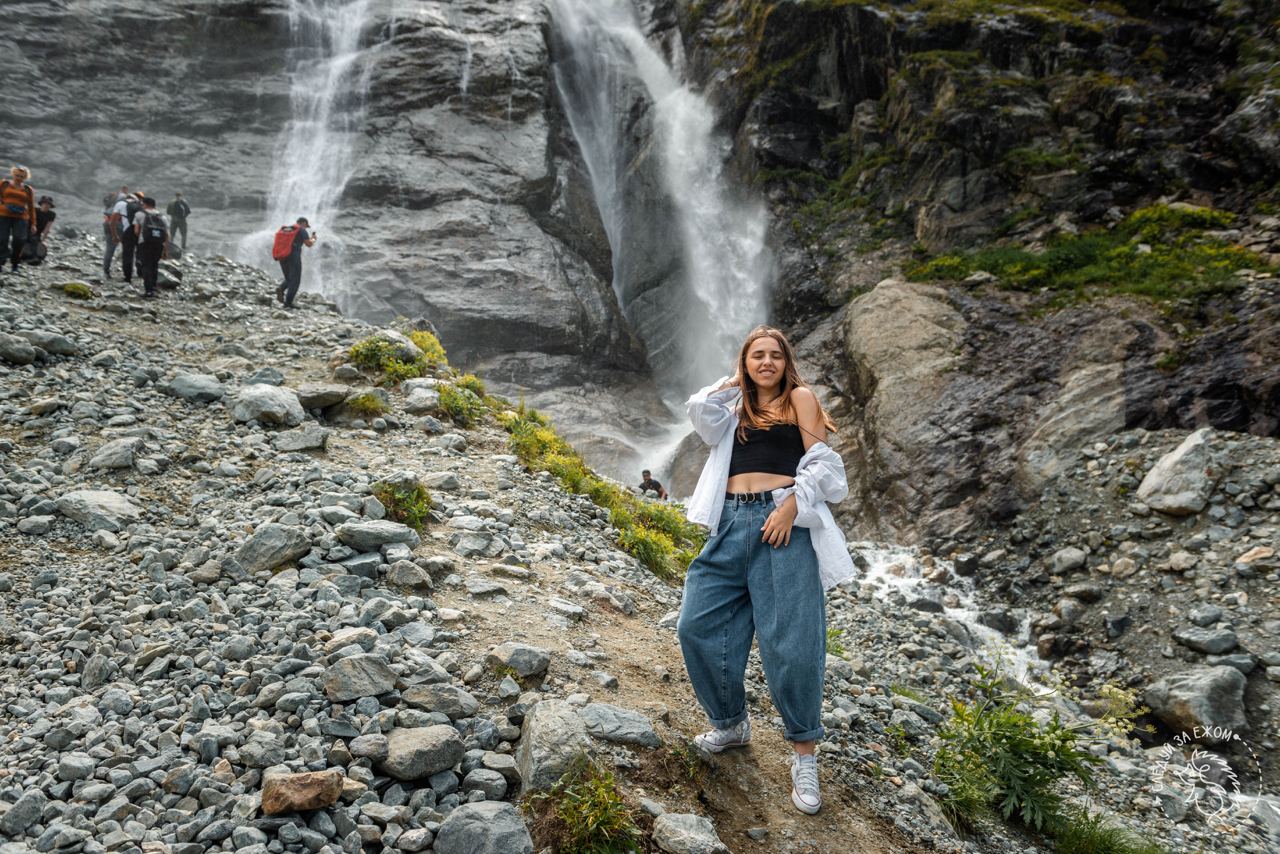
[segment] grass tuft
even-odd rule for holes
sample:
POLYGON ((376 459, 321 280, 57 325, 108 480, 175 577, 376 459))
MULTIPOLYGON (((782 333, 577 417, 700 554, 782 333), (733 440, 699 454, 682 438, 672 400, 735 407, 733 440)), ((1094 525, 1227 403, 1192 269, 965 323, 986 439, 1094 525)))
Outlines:
POLYGON ((532 832, 536 848, 579 854, 618 854, 642 849, 645 835, 637 823, 638 814, 626 800, 613 774, 595 765, 584 755, 571 767, 550 791, 533 793, 524 799, 523 808, 532 819, 532 832))
POLYGON ((386 508, 387 516, 394 521, 404 524, 420 532, 425 527, 432 509, 432 499, 426 488, 420 482, 410 485, 395 485, 380 480, 371 486, 372 493, 386 508))
POLYGON ((395 385, 406 380, 430 375, 436 367, 447 367, 446 354, 438 339, 431 332, 417 330, 406 333, 408 337, 423 353, 411 361, 405 361, 399 358, 399 346, 385 337, 375 334, 356 343, 348 350, 348 357, 352 363, 365 370, 381 374, 380 382, 385 385, 395 385))
POLYGON ((840 641, 841 636, 844 634, 844 630, 837 628, 828 628, 826 631, 826 654, 842 658, 846 655, 846 649, 840 641))
POLYGON ((1049 827, 1049 834, 1054 840, 1056 854, 1167 854, 1164 847, 1148 839, 1144 839, 1110 820, 1105 814, 1099 813, 1092 814, 1085 808, 1073 808, 1054 818, 1049 827))
POLYGON ((359 416, 367 418, 376 417, 387 413, 390 409, 379 396, 371 391, 351 398, 345 401, 346 407, 359 416))
POLYGON ((463 427, 469 427, 481 420, 487 410, 483 400, 468 388, 451 384, 442 384, 438 389, 440 398, 439 409, 444 413, 456 424, 463 427))

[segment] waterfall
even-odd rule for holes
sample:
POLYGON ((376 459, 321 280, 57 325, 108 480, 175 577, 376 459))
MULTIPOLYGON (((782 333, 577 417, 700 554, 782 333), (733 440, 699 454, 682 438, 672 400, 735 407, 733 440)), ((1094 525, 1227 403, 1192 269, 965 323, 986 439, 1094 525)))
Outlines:
POLYGON ((333 299, 343 291, 342 257, 344 242, 337 218, 338 204, 352 169, 352 149, 361 132, 369 80, 367 70, 358 70, 360 37, 368 15, 370 0, 290 0, 288 17, 290 37, 289 67, 291 115, 277 139, 265 221, 262 229, 241 239, 238 254, 241 260, 272 270, 270 250, 274 230, 305 215, 319 236, 319 243, 305 255, 303 289, 320 292, 333 299))
POLYGON ((593 192, 613 253, 613 286, 625 315, 645 341, 656 378, 670 398, 681 398, 692 388, 729 371, 744 333, 765 319, 773 266, 766 244, 767 218, 764 207, 735 193, 725 169, 730 140, 716 131, 713 111, 705 99, 681 82, 658 50, 648 42, 629 0, 550 0, 558 55, 553 67, 555 83, 591 179, 593 192), (648 105, 652 127, 650 139, 631 138, 637 100, 648 105), (659 177, 658 199, 645 198, 644 176, 651 154, 659 177), (672 256, 669 268, 663 268, 663 254, 672 256))

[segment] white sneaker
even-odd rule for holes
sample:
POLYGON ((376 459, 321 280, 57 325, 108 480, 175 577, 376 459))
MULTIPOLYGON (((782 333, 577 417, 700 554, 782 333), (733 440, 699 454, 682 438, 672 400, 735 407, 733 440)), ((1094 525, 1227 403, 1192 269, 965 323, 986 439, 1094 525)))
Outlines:
POLYGON ((820 795, 816 755, 794 754, 791 770, 793 785, 791 797, 794 806, 802 812, 811 815, 815 814, 820 810, 822 803, 820 795))
POLYGON ((749 719, 745 719, 737 725, 728 729, 715 729, 695 736, 694 741, 701 749, 711 753, 718 753, 730 748, 745 746, 749 744, 751 739, 751 732, 749 719))

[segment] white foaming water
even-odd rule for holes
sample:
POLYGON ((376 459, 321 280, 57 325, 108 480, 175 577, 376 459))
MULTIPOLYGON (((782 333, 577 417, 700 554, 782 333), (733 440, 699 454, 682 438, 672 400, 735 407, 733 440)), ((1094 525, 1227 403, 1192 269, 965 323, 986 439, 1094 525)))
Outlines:
POLYGON ((359 71, 360 37, 369 13, 369 0, 291 0, 289 7, 290 46, 289 61, 291 116, 277 140, 266 218, 261 229, 242 239, 237 252, 240 260, 271 270, 276 267, 270 255, 273 235, 278 228, 305 216, 321 239, 304 257, 303 290, 320 292, 331 298, 340 295, 344 286, 342 265, 343 239, 335 215, 344 188, 352 172, 352 150, 361 130, 369 81, 368 68, 359 71))
POLYGON ((556 84, 591 177, 593 192, 613 253, 613 286, 625 313, 645 336, 659 384, 673 399, 687 393, 709 374, 719 375, 730 367, 741 339, 751 327, 766 320, 768 293, 774 267, 766 245, 767 217, 764 206, 736 197, 723 167, 730 142, 715 130, 713 110, 705 99, 683 84, 646 38, 629 0, 551 0, 552 20, 570 55, 555 65, 556 84), (653 105, 653 143, 659 156, 663 184, 673 206, 682 245, 684 305, 641 305, 640 312, 670 311, 663 324, 680 328, 648 329, 633 315, 634 271, 645 263, 630 246, 628 212, 623 195, 632 120, 629 97, 637 82, 653 105))
POLYGON ((865 559, 868 564, 857 580, 871 587, 877 599, 887 599, 894 591, 910 599, 933 590, 942 593, 943 614, 964 626, 975 642, 974 652, 988 664, 999 664, 1003 671, 1023 684, 1030 684, 1038 675, 1047 671, 1049 664, 1041 659, 1029 644, 1029 618, 1022 620, 1014 639, 1010 639, 979 622, 979 609, 974 598, 974 586, 972 580, 957 575, 950 561, 934 558, 932 567, 925 566, 917 549, 908 547, 868 542, 850 543, 851 550, 865 559), (926 576, 937 572, 935 581, 926 576))

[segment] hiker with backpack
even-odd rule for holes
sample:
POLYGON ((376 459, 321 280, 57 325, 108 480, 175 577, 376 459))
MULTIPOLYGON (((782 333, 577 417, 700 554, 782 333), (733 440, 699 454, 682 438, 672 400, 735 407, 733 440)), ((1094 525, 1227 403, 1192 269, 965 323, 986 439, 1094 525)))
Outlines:
POLYGON ((103 279, 110 280, 110 267, 116 251, 121 242, 122 219, 124 215, 124 208, 117 213, 117 205, 128 195, 128 189, 126 185, 117 193, 108 193, 103 199, 103 240, 104 244, 103 259, 103 279))
POLYGON ((48 195, 40 197, 36 212, 36 228, 34 234, 27 240, 22 253, 22 260, 31 265, 40 265, 47 255, 47 240, 57 216, 54 210, 54 200, 48 195))
POLYGON ((187 219, 191 210, 190 205, 184 200, 182 192, 175 192, 175 198, 168 206, 166 211, 170 220, 171 230, 175 237, 180 230, 181 233, 181 248, 185 251, 187 243, 187 219))
MULTIPOLYGON (((137 216, 143 209, 141 198, 137 192, 120 199, 113 208, 112 215, 118 224, 119 232, 119 242, 122 252, 122 269, 123 279, 126 284, 132 283, 133 276, 136 268, 141 273, 140 264, 135 258, 138 241, 134 226, 137 216)), ((109 269, 104 270, 109 279, 109 269)))
POLYGON ((11 168, 10 178, 0 181, 0 266, 2 268, 5 254, 9 256, 12 271, 16 273, 23 248, 28 238, 36 229, 36 207, 33 188, 27 182, 30 178, 30 171, 24 166, 16 165, 11 168))
POLYGON ((285 280, 276 288, 276 299, 287 308, 293 308, 296 295, 301 283, 302 269, 302 248, 313 246, 318 238, 314 233, 309 231, 309 221, 304 217, 299 217, 294 225, 283 227, 277 231, 273 245, 273 258, 280 263, 285 280))
POLYGON ((144 297, 149 299, 157 297, 158 266, 161 259, 165 256, 169 239, 169 229, 164 219, 155 207, 156 203, 152 197, 145 197, 141 200, 142 208, 135 216, 132 230, 136 242, 141 274, 144 285, 144 297))

